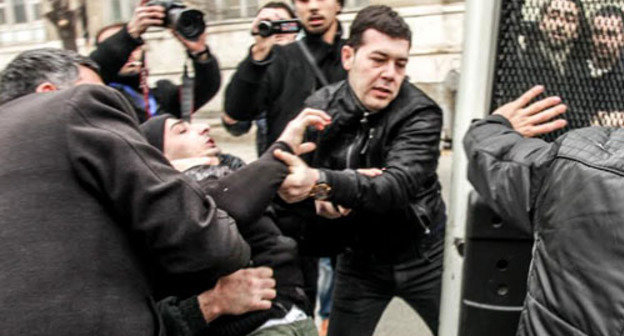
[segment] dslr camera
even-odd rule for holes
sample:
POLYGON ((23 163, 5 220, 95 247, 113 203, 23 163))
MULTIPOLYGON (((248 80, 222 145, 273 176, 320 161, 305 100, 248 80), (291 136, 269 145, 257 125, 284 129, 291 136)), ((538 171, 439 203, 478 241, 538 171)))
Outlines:
POLYGON ((301 29, 301 25, 299 19, 293 19, 291 20, 262 21, 258 25, 257 32, 252 32, 252 35, 259 35, 263 37, 268 37, 275 34, 293 34, 298 33, 301 29))
POLYGON ((178 32, 184 38, 191 41, 196 41, 205 30, 206 26, 204 19, 204 14, 199 10, 187 8, 181 1, 175 0, 151 0, 146 3, 146 6, 153 6, 155 5, 164 7, 166 14, 164 21, 164 26, 171 28, 178 32))

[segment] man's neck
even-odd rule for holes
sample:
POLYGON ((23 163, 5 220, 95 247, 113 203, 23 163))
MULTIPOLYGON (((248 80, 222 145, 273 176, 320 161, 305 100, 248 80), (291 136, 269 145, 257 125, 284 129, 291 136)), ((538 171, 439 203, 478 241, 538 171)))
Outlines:
POLYGON ((322 34, 322 40, 331 45, 334 43, 336 34, 338 30, 338 23, 337 19, 334 19, 334 20, 326 32, 322 34))

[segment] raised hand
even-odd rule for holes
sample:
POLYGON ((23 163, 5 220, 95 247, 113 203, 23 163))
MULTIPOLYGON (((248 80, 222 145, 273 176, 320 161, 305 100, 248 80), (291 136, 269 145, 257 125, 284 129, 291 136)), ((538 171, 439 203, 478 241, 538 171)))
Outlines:
POLYGON ((560 129, 567 125, 567 121, 562 119, 551 120, 567 111, 567 106, 561 103, 561 98, 554 96, 540 100, 528 106, 527 105, 540 94, 544 92, 544 86, 535 86, 526 92, 517 99, 502 106, 493 112, 493 114, 501 115, 509 120, 515 131, 526 137, 533 137, 560 129))

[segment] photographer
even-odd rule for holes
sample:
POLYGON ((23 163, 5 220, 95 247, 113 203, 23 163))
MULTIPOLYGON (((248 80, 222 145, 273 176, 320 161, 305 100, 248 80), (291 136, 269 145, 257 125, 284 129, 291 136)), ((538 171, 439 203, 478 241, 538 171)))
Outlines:
MULTIPOLYGON (((253 26, 262 21, 289 20, 295 19, 295 14, 290 6, 283 2, 272 1, 262 6, 258 12, 253 26)), ((222 123, 225 129, 231 134, 235 136, 239 136, 245 134, 251 129, 252 121, 239 121, 232 118, 225 112, 222 116, 222 123)), ((260 156, 266 149, 269 144, 266 140, 266 114, 262 113, 255 121, 256 127, 256 143, 257 155, 260 156)), ((295 41, 296 37, 296 33, 289 33, 285 34, 274 34, 265 38, 259 35, 255 35, 256 43, 260 43, 263 39, 272 40, 273 44, 284 46, 295 41)))
MULTIPOLYGON (((161 80, 156 83, 156 87, 150 88, 147 97, 141 88, 141 81, 146 82, 144 68, 145 52, 143 48, 144 42, 140 36, 150 27, 165 25, 166 8, 159 5, 141 5, 136 8, 133 16, 127 24, 115 24, 102 28, 96 36, 97 49, 92 52, 90 57, 100 66, 102 78, 106 84, 115 88, 119 91, 131 102, 140 121, 143 122, 151 116, 166 113, 181 117, 181 102, 180 87, 167 80, 161 80)), ((178 32, 172 31, 172 33, 186 49, 189 56, 193 62, 195 77, 193 88, 193 110, 197 109, 209 101, 218 91, 221 80, 218 61, 211 53, 206 43, 206 33, 201 34, 195 42, 184 38, 178 32)))

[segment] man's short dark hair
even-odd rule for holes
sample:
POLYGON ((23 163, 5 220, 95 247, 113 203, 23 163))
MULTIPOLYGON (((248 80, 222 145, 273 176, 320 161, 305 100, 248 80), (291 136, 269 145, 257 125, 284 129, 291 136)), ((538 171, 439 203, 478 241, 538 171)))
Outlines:
POLYGON ((70 87, 75 83, 79 76, 79 66, 85 66, 97 72, 99 71, 98 65, 92 60, 73 51, 53 48, 42 48, 40 49, 29 50, 20 54, 7 65, 0 75, 0 104, 2 104, 28 94, 34 93, 38 85, 46 82, 50 82, 60 88, 66 88, 70 87))
POLYGON ((263 9, 267 8, 282 9, 286 10, 288 13, 291 19, 297 18, 296 17, 296 15, 294 11, 291 6, 284 2, 278 1, 270 1, 261 7, 258 11, 258 13, 263 9))
POLYGON ((362 38, 365 31, 369 29, 373 29, 378 31, 393 38, 406 39, 411 47, 412 34, 410 28, 404 20, 398 13, 388 6, 382 5, 373 5, 365 8, 359 11, 352 24, 350 30, 350 35, 347 44, 355 49, 359 48, 363 43, 362 38))
POLYGON ((622 27, 620 27, 624 29, 624 13, 620 7, 613 5, 605 5, 595 12, 592 16, 592 21, 597 17, 611 17, 620 18, 623 26, 622 27))

